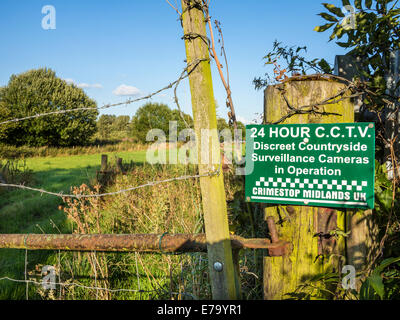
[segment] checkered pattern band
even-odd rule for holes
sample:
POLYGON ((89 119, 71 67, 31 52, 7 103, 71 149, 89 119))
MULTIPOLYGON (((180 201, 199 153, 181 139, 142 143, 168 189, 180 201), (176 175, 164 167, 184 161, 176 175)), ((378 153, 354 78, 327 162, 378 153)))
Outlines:
POLYGON ((360 181, 338 180, 316 179, 285 178, 269 178, 261 177, 259 181, 256 181, 256 186, 259 187, 291 188, 298 189, 322 189, 342 191, 361 191, 368 185, 367 181, 360 181))

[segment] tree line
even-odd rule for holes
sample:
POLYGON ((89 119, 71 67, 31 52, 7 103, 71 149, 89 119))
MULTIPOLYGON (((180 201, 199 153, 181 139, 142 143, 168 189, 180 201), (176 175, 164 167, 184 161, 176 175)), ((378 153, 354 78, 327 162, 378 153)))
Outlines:
MULTIPOLYGON (((184 129, 193 127, 193 120, 191 116, 170 107, 166 104, 149 102, 139 108, 133 117, 102 114, 99 118, 96 102, 88 97, 82 89, 56 76, 55 71, 45 68, 28 71, 18 75, 12 75, 7 85, 0 88, 0 122, 51 112, 65 111, 82 108, 90 108, 94 110, 87 110, 68 112, 39 117, 17 122, 11 122, 0 125, 0 144, 16 146, 31 146, 36 147, 43 146, 64 147, 89 145, 97 141, 119 141, 125 139, 130 139, 134 142, 145 143, 147 134, 151 129, 162 129, 169 137, 169 121, 176 121, 178 132, 184 129)), ((218 130, 230 128, 225 119, 218 117, 218 130)), ((245 132, 245 126, 239 122, 238 128, 245 132)))
MULTIPOLYGON (((126 138, 130 138, 134 141, 140 143, 146 143, 146 137, 148 132, 153 129, 159 129, 165 132, 167 139, 170 133, 170 122, 175 121, 177 125, 177 129, 178 133, 189 128, 193 128, 193 120, 191 116, 176 109, 171 109, 168 105, 159 103, 147 103, 139 108, 136 113, 131 119, 129 116, 118 116, 105 114, 100 116, 97 125, 98 130, 97 137, 100 140, 118 140, 126 138)), ((224 118, 217 117, 217 126, 218 132, 227 129, 232 131, 233 138, 233 129, 224 118)), ((238 128, 242 130, 242 138, 244 138, 245 132, 245 125, 239 121, 238 128)))

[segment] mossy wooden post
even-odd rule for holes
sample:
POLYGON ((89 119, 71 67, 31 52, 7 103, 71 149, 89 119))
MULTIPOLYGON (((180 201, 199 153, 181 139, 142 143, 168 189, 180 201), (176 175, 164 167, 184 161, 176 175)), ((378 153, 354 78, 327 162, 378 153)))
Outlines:
MULTIPOLYGON (((346 211, 332 210, 306 206, 274 206, 266 206, 265 213, 265 218, 272 215, 276 221, 281 221, 278 225, 279 238, 292 243, 294 248, 290 255, 283 257, 265 257, 264 262, 264 298, 270 300, 291 298, 296 294, 296 289, 307 280, 316 275, 328 270, 339 272, 346 256, 345 247, 345 240, 341 236, 336 243, 333 253, 336 253, 329 260, 318 258, 318 237, 316 237, 318 222, 318 216, 322 217, 327 214, 337 214, 337 227, 345 231, 346 211)), ((320 102, 327 98, 334 96, 346 86, 342 83, 324 78, 294 78, 277 85, 268 87, 265 91, 265 99, 264 122, 271 123, 278 121, 290 112, 288 103, 293 107, 300 107, 320 102)), ((341 115, 299 114, 286 119, 282 124, 333 123, 349 123, 354 122, 354 107, 349 98, 336 103, 320 106, 318 110, 330 113, 336 113, 341 115)))
POLYGON ((198 149, 199 169, 200 175, 216 171, 220 166, 220 174, 200 179, 205 226, 208 247, 209 267, 213 299, 235 299, 240 298, 239 282, 235 274, 228 222, 227 209, 223 177, 220 158, 220 147, 217 130, 216 109, 212 81, 208 47, 204 39, 207 38, 204 14, 201 8, 201 1, 182 0, 182 22, 185 35, 193 35, 185 37, 186 55, 190 73, 189 80, 190 84, 193 114, 198 149), (202 141, 202 132, 205 128, 211 134, 207 141, 202 141), (217 262, 223 263, 223 271, 216 271, 213 265, 217 262), (204 152, 208 152, 208 159, 204 160, 204 152), (193 62, 198 66, 194 68, 193 62))

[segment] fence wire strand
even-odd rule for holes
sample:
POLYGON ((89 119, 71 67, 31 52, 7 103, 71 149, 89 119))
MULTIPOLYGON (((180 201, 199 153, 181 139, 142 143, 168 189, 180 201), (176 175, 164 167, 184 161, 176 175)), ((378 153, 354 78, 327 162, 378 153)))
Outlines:
MULTIPOLYGON (((51 282, 46 282, 46 284, 64 287, 72 287, 70 286, 91 290, 99 290, 108 292, 113 293, 122 292, 143 293, 147 293, 156 292, 156 290, 148 290, 126 289, 111 289, 103 287, 99 287, 95 286, 94 287, 82 285, 83 284, 73 283, 51 282)), ((30 284, 39 285, 43 285, 43 282, 39 282, 34 280, 21 280, 8 277, 1 277, 0 281, 8 281, 12 282, 30 284)))
POLYGON ((178 79, 172 82, 166 86, 145 96, 139 98, 133 99, 129 99, 125 101, 119 103, 111 104, 107 104, 100 107, 85 107, 69 109, 53 111, 45 113, 42 113, 24 117, 7 120, 0 122, 0 125, 2 125, 24 121, 52 115, 59 115, 73 112, 86 111, 98 111, 115 107, 125 106, 141 101, 150 99, 155 96, 164 91, 171 89, 176 85, 179 85, 180 82, 188 77, 197 67, 205 59, 197 59, 186 66, 178 79))
MULTIPOLYGON (((60 287, 60 298, 61 296, 61 292, 64 288, 73 287, 96 291, 96 299, 98 298, 98 294, 100 291, 110 293, 119 293, 123 292, 128 293, 137 293, 140 295, 144 293, 158 293, 162 292, 167 293, 171 295, 178 296, 186 296, 191 298, 194 300, 198 300, 198 297, 191 293, 187 292, 174 292, 165 290, 161 285, 159 289, 145 290, 141 289, 138 265, 136 260, 136 268, 138 283, 138 289, 110 289, 105 287, 101 287, 97 285, 97 271, 95 274, 95 286, 89 286, 74 282, 62 282, 60 275, 61 271, 59 269, 59 276, 58 274, 59 282, 47 281, 39 281, 28 279, 28 259, 27 261, 28 250, 25 250, 24 269, 24 280, 20 279, 16 279, 11 277, 1 277, 0 282, 5 282, 7 281, 26 285, 25 294, 26 300, 29 300, 29 284, 38 286, 42 286, 45 284, 51 288, 53 287, 60 287)), ((137 260, 137 252, 136 254, 136 258, 137 260)))
POLYGON ((214 171, 203 174, 193 175, 189 176, 187 175, 158 181, 154 181, 141 185, 119 190, 114 192, 110 192, 98 194, 92 194, 88 195, 82 194, 64 194, 63 192, 55 193, 57 192, 52 192, 42 189, 30 187, 24 185, 10 184, 6 184, 0 183, 0 187, 6 187, 20 189, 37 192, 43 194, 51 195, 62 198, 73 198, 77 199, 94 198, 99 198, 108 196, 112 196, 128 192, 147 187, 155 186, 160 184, 172 182, 177 181, 187 180, 200 178, 218 176, 220 173, 220 165, 218 165, 218 168, 214 171))
MULTIPOLYGON (((166 90, 173 89, 174 97, 174 101, 178 107, 179 113, 186 127, 190 128, 180 106, 177 95, 177 89, 181 82, 185 79, 204 61, 210 62, 210 59, 197 59, 186 65, 178 79, 170 83, 166 86, 158 90, 144 96, 137 98, 131 98, 122 102, 112 104, 108 104, 98 107, 80 107, 69 109, 58 110, 30 115, 23 117, 0 121, 0 126, 13 124, 24 121, 36 119, 48 116, 54 116, 67 114, 75 112, 90 111, 99 111, 115 107, 127 106, 140 101, 148 100, 166 90)), ((186 175, 158 181, 150 181, 142 185, 130 187, 112 192, 93 194, 65 194, 62 192, 54 192, 38 188, 31 187, 21 184, 10 184, 0 181, 0 187, 18 189, 40 193, 42 195, 49 195, 59 197, 63 199, 70 198, 80 199, 91 198, 97 198, 116 195, 147 187, 150 187, 165 183, 208 177, 219 176, 221 172, 222 158, 219 163, 211 168, 210 171, 203 174, 191 175, 186 175)), ((139 275, 138 262, 138 257, 147 274, 147 272, 139 255, 135 254, 137 285, 139 289, 110 289, 106 287, 98 286, 97 261, 93 262, 95 266, 94 273, 95 286, 89 286, 74 282, 62 282, 61 277, 61 261, 60 251, 58 251, 58 264, 59 268, 58 281, 46 281, 46 285, 55 286, 60 288, 59 298, 61 299, 63 288, 75 287, 95 291, 95 298, 98 299, 100 291, 111 293, 118 293, 122 292, 133 293, 138 293, 140 297, 146 293, 158 293, 163 292, 167 293, 171 296, 177 296, 179 297, 186 296, 198 301, 196 295, 186 292, 174 292, 166 290, 155 281, 160 289, 147 290, 141 289, 141 283, 139 275)), ((26 248, 24 262, 24 279, 17 279, 10 277, 0 277, 0 282, 11 282, 25 284, 25 299, 29 300, 29 285, 43 286, 44 282, 29 279, 28 268, 28 250, 26 248)), ((206 37, 195 34, 185 34, 184 39, 191 37, 200 37, 206 42, 208 47, 210 47, 210 40, 206 37)), ((195 2, 194 7, 202 8, 202 2, 195 2)))
MULTIPOLYGON (((137 99, 130 99, 124 102, 113 104, 109 104, 99 108, 77 108, 65 110, 62 110, 34 115, 22 118, 18 118, 0 122, 0 125, 11 123, 52 115, 62 114, 86 110, 100 110, 113 107, 131 104, 138 101, 149 99, 165 90, 174 88, 175 103, 176 103, 181 116, 187 128, 188 125, 179 104, 176 91, 181 81, 188 77, 197 67, 202 61, 210 61, 207 59, 196 59, 196 60, 188 64, 181 74, 179 78, 167 86, 148 95, 137 99)), ((146 187, 154 186, 163 183, 207 177, 215 176, 220 174, 220 164, 216 170, 201 175, 183 176, 173 178, 160 181, 152 181, 139 186, 134 186, 113 192, 99 194, 87 195, 79 194, 75 195, 71 194, 65 194, 62 192, 53 192, 39 188, 30 187, 22 184, 14 184, 0 183, 0 187, 19 189, 31 191, 63 198, 73 198, 77 199, 90 198, 97 198, 116 195, 132 191, 146 187)))

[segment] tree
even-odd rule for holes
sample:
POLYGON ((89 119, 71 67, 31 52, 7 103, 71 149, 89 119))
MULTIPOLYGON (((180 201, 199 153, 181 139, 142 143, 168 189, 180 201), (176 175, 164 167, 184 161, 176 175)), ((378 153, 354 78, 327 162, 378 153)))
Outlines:
MULTIPOLYGON (((346 17, 340 9, 331 4, 323 3, 323 5, 330 13, 323 12, 318 14, 329 23, 315 28, 316 32, 324 32, 334 27, 330 37, 330 41, 335 39, 339 40, 343 38, 348 41, 336 41, 338 45, 349 50, 348 54, 358 58, 360 62, 359 73, 359 77, 368 87, 373 94, 366 95, 364 103, 371 108, 381 108, 384 104, 381 97, 393 98, 394 93, 399 86, 400 82, 395 83, 387 81, 390 74, 391 62, 392 56, 395 51, 400 49, 400 9, 396 6, 399 1, 391 0, 354 0, 353 12, 350 16, 346 17), (349 23, 349 19, 354 19, 353 24, 349 23)), ((350 0, 342 0, 343 6, 350 6, 350 0)), ((399 100, 395 96, 395 100, 399 100)))
MULTIPOLYGON (((357 59, 358 77, 360 87, 364 92, 364 105, 370 109, 378 110, 384 107, 389 102, 398 103, 396 92, 400 86, 400 82, 390 81, 392 63, 394 52, 400 49, 400 10, 397 5, 399 1, 393 0, 354 0, 351 4, 350 0, 342 0, 341 3, 348 13, 346 16, 342 9, 332 4, 321 3, 329 13, 323 12, 319 14, 327 23, 313 29, 318 32, 324 32, 333 29, 328 41, 338 40, 337 45, 348 50, 347 54, 357 59)), ((306 47, 292 47, 282 46, 280 42, 275 41, 272 51, 265 56, 266 64, 274 64, 274 79, 278 82, 282 80, 288 72, 304 74, 309 70, 319 73, 333 73, 325 59, 316 59, 308 61, 300 54, 306 47), (282 67, 278 64, 279 60, 284 60, 286 66, 282 67)), ((270 76, 265 79, 256 77, 253 81, 256 89, 260 89, 272 83, 270 76)))
POLYGON ((98 138, 105 140, 119 140, 128 137, 130 129, 130 116, 121 116, 109 115, 105 114, 100 116, 99 120, 97 122, 98 138))
POLYGON ((125 136, 127 133, 129 129, 130 121, 130 116, 120 116, 116 117, 112 127, 113 132, 118 133, 125 136))
POLYGON ((112 129, 117 116, 114 115, 101 115, 97 123, 98 133, 101 139, 110 139, 112 133, 112 129))
MULTIPOLYGON (((217 118, 217 129, 220 134, 223 130, 227 129, 230 130, 232 139, 234 139, 235 136, 234 131, 235 130, 233 126, 230 126, 224 118, 218 117, 217 118)), ((242 131, 238 133, 241 134, 237 137, 244 140, 245 138, 246 130, 245 126, 242 122, 238 121, 237 122, 237 130, 241 130, 242 131)), ((220 137, 222 143, 222 137, 220 137)))
POLYGON ((50 69, 38 69, 28 71, 19 75, 11 75, 8 85, 0 89, 0 121, 25 117, 37 114, 80 108, 91 108, 95 110, 80 111, 40 117, 23 121, 0 125, 0 142, 12 145, 49 146, 69 146, 82 145, 87 143, 96 130, 96 119, 98 114, 95 101, 91 100, 81 89, 57 77, 55 72, 50 69))
POLYGON ((154 103, 148 103, 139 108, 132 120, 131 125, 131 132, 132 136, 140 142, 145 143, 147 134, 150 130, 154 129, 158 129, 162 130, 165 134, 167 138, 169 137, 170 121, 176 121, 178 126, 177 128, 178 132, 186 128, 186 125, 182 118, 182 115, 190 128, 193 124, 193 120, 189 115, 182 113, 182 114, 177 110, 171 110, 166 104, 154 103))
POLYGON ((194 122, 193 124, 193 120, 191 116, 182 112, 182 115, 181 112, 179 110, 175 109, 174 108, 171 112, 172 121, 177 121, 178 125, 178 130, 181 130, 187 128, 187 125, 189 128, 193 128, 194 122))
MULTIPOLYGON (((399 93, 400 81, 392 76, 397 72, 393 71, 395 52, 400 50, 400 10, 398 6, 399 0, 342 0, 341 4, 348 13, 332 4, 321 3, 328 12, 323 12, 319 14, 328 23, 316 27, 314 31, 323 32, 333 29, 329 37, 329 41, 337 40, 337 45, 348 50, 347 55, 352 56, 358 62, 353 64, 358 71, 353 79, 339 79, 348 85, 353 94, 362 96, 363 102, 363 108, 366 107, 376 115, 377 128, 377 146, 387 145, 394 164, 392 168, 396 168, 398 152, 394 146, 398 138, 398 119, 390 117, 399 113, 400 97, 399 93), (396 133, 392 136, 387 137, 388 133, 396 133)), ((392 298, 398 296, 400 291, 399 268, 392 268, 390 272, 384 273, 384 269, 392 263, 396 262, 400 253, 398 249, 399 235, 398 231, 400 223, 396 215, 399 210, 400 189, 398 177, 394 176, 392 180, 387 180, 388 172, 385 164, 381 165, 376 161, 375 205, 373 218, 375 222, 367 224, 373 230, 376 225, 381 233, 373 240, 380 244, 375 252, 371 250, 372 261, 366 270, 362 270, 364 276, 369 276, 363 283, 358 295, 360 299, 392 298), (382 264, 372 271, 373 266, 383 259, 382 264)), ((300 50, 284 47, 284 51, 279 54, 280 43, 269 56, 284 60, 287 64, 287 70, 275 64, 275 80, 279 82, 285 79, 281 76, 293 67, 299 66, 302 60, 298 58, 300 50)), ((261 79, 255 79, 256 89, 269 84, 261 79)), ((362 215, 362 220, 370 220, 362 215)), ((318 287, 313 284, 313 291, 318 287)), ((277 64, 276 60, 269 60, 277 64)), ((268 54, 266 58, 268 63, 268 54)))

